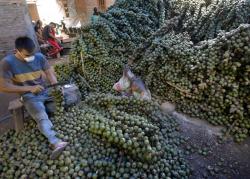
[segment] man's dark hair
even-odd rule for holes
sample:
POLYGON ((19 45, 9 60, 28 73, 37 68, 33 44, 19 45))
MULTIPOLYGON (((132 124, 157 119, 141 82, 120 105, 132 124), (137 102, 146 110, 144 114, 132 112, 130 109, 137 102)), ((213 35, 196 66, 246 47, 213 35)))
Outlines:
POLYGON ((15 48, 20 51, 22 50, 26 50, 27 52, 31 53, 33 52, 35 48, 35 44, 34 44, 33 40, 26 36, 22 37, 18 37, 15 41, 15 48))

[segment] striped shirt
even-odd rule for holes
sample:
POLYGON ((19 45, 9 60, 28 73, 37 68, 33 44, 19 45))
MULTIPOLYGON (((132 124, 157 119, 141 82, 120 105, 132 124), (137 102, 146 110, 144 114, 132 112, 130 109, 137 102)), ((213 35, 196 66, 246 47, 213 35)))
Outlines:
POLYGON ((44 56, 40 53, 36 53, 35 56, 34 54, 35 58, 32 62, 26 62, 19 59, 17 59, 15 55, 10 55, 6 57, 2 60, 0 62, 0 78, 7 79, 11 80, 15 85, 22 86, 31 86, 38 85, 45 86, 45 81, 42 76, 43 71, 44 71, 50 68, 48 62, 44 56))

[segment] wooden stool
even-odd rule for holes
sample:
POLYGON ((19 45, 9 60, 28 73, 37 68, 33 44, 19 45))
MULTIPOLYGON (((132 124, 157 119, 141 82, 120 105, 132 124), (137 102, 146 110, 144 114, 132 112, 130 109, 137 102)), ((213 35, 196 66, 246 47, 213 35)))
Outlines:
POLYGON ((24 127, 24 108, 23 103, 19 100, 21 99, 14 99, 16 100, 10 101, 8 109, 11 113, 12 114, 12 118, 14 123, 14 128, 16 132, 20 132, 24 127))

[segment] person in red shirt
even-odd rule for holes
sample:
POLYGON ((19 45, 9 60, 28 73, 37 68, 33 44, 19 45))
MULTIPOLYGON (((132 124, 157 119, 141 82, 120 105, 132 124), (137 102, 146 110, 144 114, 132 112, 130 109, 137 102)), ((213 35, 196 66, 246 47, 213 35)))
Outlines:
POLYGON ((55 32, 56 24, 52 22, 50 24, 44 27, 42 35, 43 35, 43 39, 46 41, 53 47, 52 50, 49 51, 49 56, 53 57, 54 56, 58 58, 59 60, 60 58, 60 52, 64 49, 59 45, 58 40, 55 35, 56 34, 55 32))

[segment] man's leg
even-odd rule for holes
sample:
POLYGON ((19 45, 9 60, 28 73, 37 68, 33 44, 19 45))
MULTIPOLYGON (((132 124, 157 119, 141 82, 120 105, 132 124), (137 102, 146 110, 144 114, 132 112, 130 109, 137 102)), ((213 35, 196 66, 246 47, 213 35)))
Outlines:
POLYGON ((54 145, 61 141, 60 140, 56 137, 56 133, 52 128, 53 126, 47 115, 44 103, 40 101, 36 101, 32 99, 30 100, 24 101, 24 105, 26 109, 31 116, 37 123, 39 129, 43 135, 47 137, 50 143, 54 145))
POLYGON ((63 142, 59 139, 56 136, 56 132, 53 130, 52 129, 53 126, 47 115, 45 107, 44 102, 39 100, 39 97, 36 102, 33 97, 33 99, 24 101, 24 105, 27 110, 31 116, 35 119, 38 125, 38 127, 42 134, 43 134, 48 138, 49 142, 53 145, 53 149, 54 149, 52 153, 51 158, 54 159, 58 157, 68 144, 67 142, 63 142))
POLYGON ((49 117, 49 118, 54 116, 54 114, 56 111, 56 107, 55 103, 53 99, 53 97, 47 97, 46 102, 45 100, 45 105, 46 111, 49 117))

